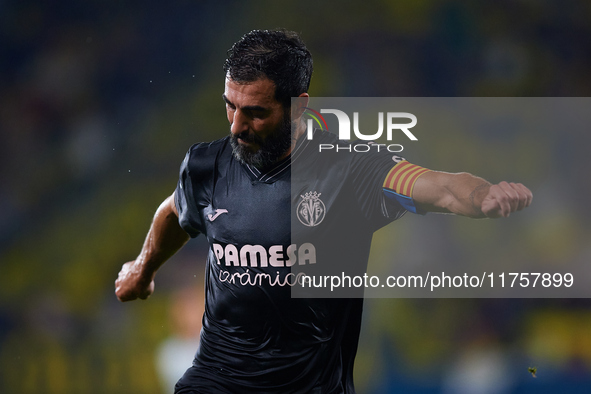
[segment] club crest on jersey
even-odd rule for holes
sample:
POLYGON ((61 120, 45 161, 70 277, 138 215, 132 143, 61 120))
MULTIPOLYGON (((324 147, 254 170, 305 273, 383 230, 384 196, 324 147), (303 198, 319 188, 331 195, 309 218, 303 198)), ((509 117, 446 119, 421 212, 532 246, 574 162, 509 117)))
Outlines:
POLYGON ((317 193, 316 191, 311 191, 300 196, 302 199, 299 203, 296 209, 297 216, 300 222, 306 226, 311 227, 316 226, 321 223, 325 216, 325 211, 326 209, 324 204, 320 198, 321 193, 317 193))

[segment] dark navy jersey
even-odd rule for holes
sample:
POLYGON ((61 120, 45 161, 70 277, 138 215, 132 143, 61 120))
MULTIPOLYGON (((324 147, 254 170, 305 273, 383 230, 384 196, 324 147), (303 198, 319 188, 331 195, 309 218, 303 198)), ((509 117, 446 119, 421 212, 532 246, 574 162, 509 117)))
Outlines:
POLYGON ((205 310, 200 344, 192 367, 176 386, 179 393, 183 387, 192 387, 194 392, 267 393, 354 393, 352 375, 361 322, 362 298, 328 298, 306 293, 300 298, 291 295, 302 272, 309 275, 346 272, 353 275, 365 272, 373 232, 407 212, 397 201, 384 198, 382 187, 385 177, 399 159, 386 151, 359 153, 343 151, 317 152, 320 143, 339 144, 332 134, 316 132, 313 142, 302 138, 289 157, 264 172, 240 163, 233 156, 229 138, 195 145, 189 150, 181 167, 179 182, 175 193, 180 225, 193 237, 202 234, 208 238, 209 250, 206 268, 205 310))

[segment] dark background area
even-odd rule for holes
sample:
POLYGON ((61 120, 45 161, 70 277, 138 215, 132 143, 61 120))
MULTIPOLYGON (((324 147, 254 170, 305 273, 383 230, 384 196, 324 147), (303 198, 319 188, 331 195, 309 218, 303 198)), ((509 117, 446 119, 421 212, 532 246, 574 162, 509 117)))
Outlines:
MULTIPOLYGON (((464 97, 502 96, 586 97, 591 93, 591 2, 518 0, 489 2, 372 0, 363 2, 193 1, 57 1, 3 0, 0 9, 0 393, 161 393, 161 387, 158 349, 170 338, 186 336, 169 312, 178 306, 180 292, 201 287, 205 251, 203 240, 194 241, 160 270, 155 293, 148 302, 119 303, 114 296, 114 281, 121 264, 136 257, 156 207, 175 188, 180 161, 192 143, 220 138, 229 132, 222 99, 225 51, 243 34, 253 29, 284 27, 300 32, 315 59, 311 96, 403 96, 464 97)), ((588 392, 591 385, 591 315, 588 300, 429 299, 415 300, 368 300, 356 374, 359 393, 523 393, 588 392), (527 373, 528 366, 538 366, 538 378, 527 373)), ((477 130, 460 138, 426 138, 420 142, 428 154, 419 164, 448 171, 470 171, 498 181, 519 175, 537 195, 531 210, 500 224, 476 224, 449 217, 406 218, 393 226, 394 236, 424 256, 452 255, 456 258, 478 258, 490 235, 500 240, 504 258, 528 257, 547 262, 574 261, 589 263, 590 182, 588 159, 589 134, 566 128, 553 134, 528 133, 525 140, 498 130, 477 130), (425 243, 413 243, 410 234, 419 234, 425 243)), ((374 241, 378 252, 392 240, 379 233, 374 241)))

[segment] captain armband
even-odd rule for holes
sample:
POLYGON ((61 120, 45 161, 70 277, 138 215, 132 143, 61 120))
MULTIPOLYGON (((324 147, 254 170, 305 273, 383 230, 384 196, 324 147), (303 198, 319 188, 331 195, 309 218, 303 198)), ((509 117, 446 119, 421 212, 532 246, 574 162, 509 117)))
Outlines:
POLYGON ((414 185, 419 176, 431 170, 412 164, 405 160, 403 160, 394 166, 388 173, 383 184, 383 190, 386 197, 395 200, 399 203, 408 211, 414 213, 421 213, 423 212, 418 212, 413 200, 412 196, 414 185))

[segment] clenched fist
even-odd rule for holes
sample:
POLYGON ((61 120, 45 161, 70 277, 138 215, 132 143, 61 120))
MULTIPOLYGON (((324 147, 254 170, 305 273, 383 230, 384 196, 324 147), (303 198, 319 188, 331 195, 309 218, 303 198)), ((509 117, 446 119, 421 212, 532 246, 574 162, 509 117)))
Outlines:
POLYGON ((526 187, 520 183, 509 183, 504 181, 491 186, 487 194, 484 198, 481 205, 481 210, 485 216, 491 218, 508 217, 512 213, 523 209, 527 207, 531 204, 533 197, 532 192, 526 187))
POLYGON ((135 261, 131 261, 124 264, 121 270, 115 283, 116 290, 115 291, 117 297, 121 302, 134 300, 138 298, 142 299, 146 299, 154 292, 154 283, 153 276, 147 276, 141 272, 140 265, 135 261))

